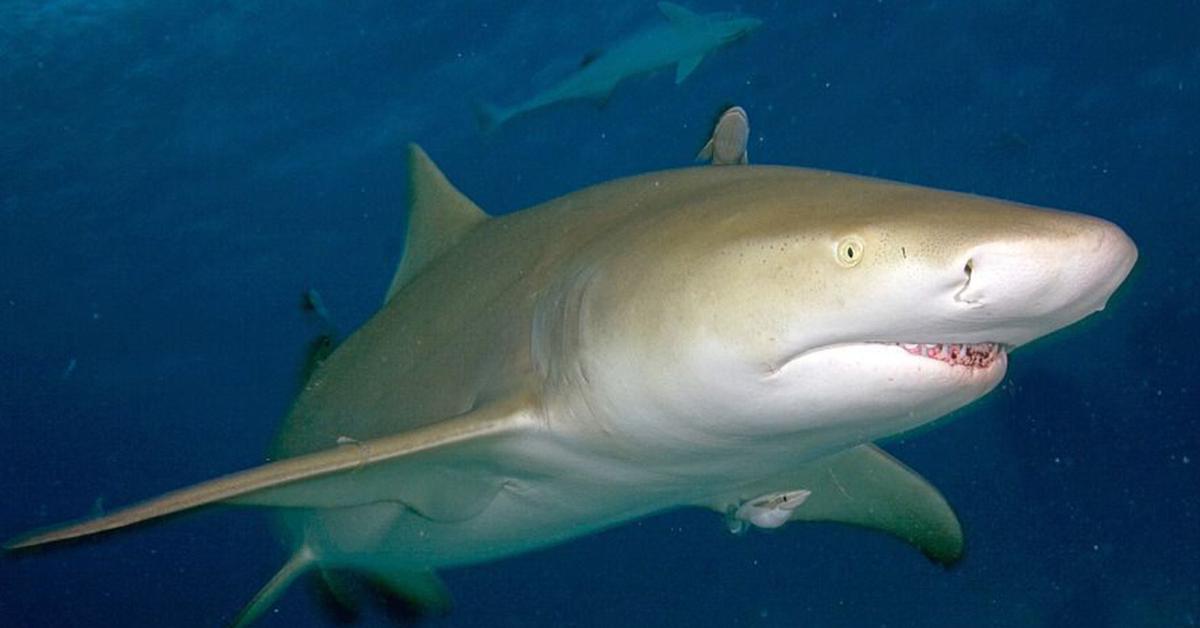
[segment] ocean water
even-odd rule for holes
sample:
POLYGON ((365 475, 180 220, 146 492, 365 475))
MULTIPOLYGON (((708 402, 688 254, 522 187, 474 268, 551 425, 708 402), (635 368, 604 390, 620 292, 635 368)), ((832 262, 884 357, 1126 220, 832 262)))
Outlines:
MULTIPOLYGON (((1116 221, 1140 244, 1140 263, 1108 309, 1085 322, 1015 353, 1003 385, 950 421, 885 446, 937 486, 955 507, 967 533, 967 558, 947 571, 890 537, 831 525, 799 525, 734 538, 713 512, 677 511, 505 561, 445 572, 457 608, 428 626, 1190 626, 1200 624, 1200 296, 1200 4, 1194 1, 790 2, 692 3, 695 10, 740 10, 765 20, 760 31, 709 58, 680 86, 669 70, 623 82, 603 106, 583 101, 531 113, 485 135, 476 127, 471 102, 512 103, 532 94, 587 53, 661 18, 647 1, 237 2, 4 0, 0 16, 0 537, 127 503, 259 462, 292 393, 311 326, 297 307, 301 291, 316 286, 343 330, 365 321, 380 301, 401 251, 405 208, 403 145, 419 141, 460 188, 490 213, 503 214, 613 177, 690 164, 722 106, 735 102, 750 111, 752 161, 834 169, 1080 211, 1116 221)), ((0 561, 0 624, 7 626, 211 626, 226 623, 286 558, 263 512, 210 509, 88 542, 0 561)), ((302 582, 263 619, 263 626, 331 625, 302 582)), ((386 613, 367 610, 362 625, 389 625, 386 613)))

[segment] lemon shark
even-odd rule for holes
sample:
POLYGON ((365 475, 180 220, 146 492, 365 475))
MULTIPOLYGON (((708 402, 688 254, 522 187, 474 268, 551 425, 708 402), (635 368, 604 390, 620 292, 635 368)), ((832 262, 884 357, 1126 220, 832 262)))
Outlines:
POLYGON ((736 531, 800 521, 841 522, 889 533, 945 564, 962 555, 963 530, 939 491, 872 443, 920 427, 983 396, 1002 380, 1010 351, 1101 309, 1135 264, 1137 249, 1120 228, 1099 218, 825 171, 773 166, 701 167, 646 174, 596 185, 516 213, 491 218, 452 185, 418 146, 409 148, 409 222, 404 254, 380 310, 319 363, 300 391, 269 454, 274 462, 198 484, 95 518, 18 537, 5 545, 11 551, 65 541, 212 504, 275 508, 293 554, 239 615, 239 624, 254 620, 300 574, 314 569, 335 592, 340 572, 362 573, 427 610, 445 610, 449 599, 434 570, 503 558, 666 510, 693 507, 715 510, 736 531))
POLYGON ((616 85, 627 78, 672 66, 676 66, 675 83, 681 83, 694 71, 708 54, 743 37, 761 25, 761 19, 729 13, 697 14, 681 6, 668 2, 659 2, 658 6, 668 22, 634 34, 602 50, 587 56, 579 69, 548 89, 508 108, 479 103, 476 108, 480 125, 486 132, 516 116, 561 102, 579 99, 606 100, 616 85))

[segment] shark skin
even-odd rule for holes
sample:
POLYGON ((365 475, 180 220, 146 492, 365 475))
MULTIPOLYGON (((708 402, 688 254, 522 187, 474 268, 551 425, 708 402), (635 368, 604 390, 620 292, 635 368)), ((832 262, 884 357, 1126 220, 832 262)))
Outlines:
POLYGON ((707 55, 745 36, 760 26, 762 21, 752 17, 723 13, 697 14, 670 2, 659 2, 659 7, 667 22, 632 35, 607 47, 595 57, 587 59, 578 70, 552 87, 520 103, 505 108, 481 103, 476 106, 479 124, 484 131, 491 131, 514 117, 561 102, 582 99, 605 100, 616 86, 625 79, 676 65, 675 83, 682 83, 707 55))
POLYGON ((330 571, 358 572, 431 613, 450 607, 434 569, 484 562, 547 546, 657 512, 690 506, 715 510, 738 526, 776 527, 787 521, 833 521, 879 530, 908 542, 936 561, 950 563, 962 556, 962 529, 938 490, 872 444, 931 422, 984 396, 1002 380, 1010 351, 1101 310, 1135 264, 1138 250, 1120 228, 1099 218, 832 172, 775 166, 702 167, 646 174, 590 187, 513 214, 490 218, 451 185, 422 150, 410 147, 410 224, 405 254, 382 309, 317 365, 286 418, 267 464, 177 491, 94 519, 17 537, 6 545, 9 552, 94 534, 211 503, 275 507, 294 555, 243 611, 236 623, 251 623, 301 573, 316 568, 336 592, 330 571))

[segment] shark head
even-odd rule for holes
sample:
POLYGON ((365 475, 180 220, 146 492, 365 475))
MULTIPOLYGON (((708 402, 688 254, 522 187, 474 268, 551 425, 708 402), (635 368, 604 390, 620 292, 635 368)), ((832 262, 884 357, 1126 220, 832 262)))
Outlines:
POLYGON ((762 26, 762 20, 754 17, 732 13, 722 12, 708 15, 710 27, 722 44, 732 43, 745 37, 762 26))
POLYGON ((830 450, 900 433, 944 415, 988 393, 1004 376, 1010 351, 1100 310, 1136 263, 1137 249, 1121 229, 1106 221, 1082 215, 832 173, 793 169, 745 167, 730 173, 700 172, 706 182, 670 200, 655 228, 631 236, 628 252, 596 280, 589 304, 591 371, 608 379, 602 393, 615 418, 646 442, 745 444, 754 437, 786 444, 790 436, 830 450))
POLYGON ((720 45, 730 43, 742 38, 761 26, 763 20, 742 14, 727 12, 719 12, 699 14, 679 5, 668 2, 659 2, 658 7, 667 19, 675 26, 692 32, 703 33, 705 38, 720 45))

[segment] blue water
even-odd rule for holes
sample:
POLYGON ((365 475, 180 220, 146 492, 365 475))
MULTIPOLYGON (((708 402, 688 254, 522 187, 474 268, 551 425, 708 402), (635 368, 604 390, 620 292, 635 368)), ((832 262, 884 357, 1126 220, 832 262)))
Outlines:
MULTIPOLYGON (((806 2, 705 0, 698 10, 740 9, 767 22, 754 36, 711 57, 679 87, 669 71, 622 84, 604 107, 581 102, 530 114, 485 137, 475 128, 471 101, 511 103, 534 92, 558 59, 572 59, 659 18, 652 3, 615 0, 497 2, 234 2, 6 0, 0 14, 0 537, 107 508, 258 463, 293 391, 304 344, 314 331, 297 308, 301 290, 316 286, 343 328, 362 323, 379 303, 401 250, 404 203, 403 143, 420 141, 459 187, 491 213, 504 213, 616 176, 689 164, 722 104, 739 103, 751 113, 751 161, 843 170, 1092 213, 1120 223, 1141 246, 1140 266, 1107 310, 1077 327, 1017 352, 1001 388, 951 421, 887 447, 939 487, 956 508, 967 532, 968 557, 948 572, 891 538, 836 526, 802 525, 736 538, 712 512, 670 513, 532 555, 445 573, 458 608, 430 626, 1186 626, 1200 624, 1200 312, 1196 278, 1200 276, 1200 3, 1193 1, 806 2)), ((7 626, 212 626, 227 621, 285 559, 262 512, 215 509, 0 564, 0 622, 7 626)), ((315 626, 330 622, 302 584, 289 591, 262 625, 315 626)), ((388 625, 385 614, 368 610, 363 625, 388 625)))

